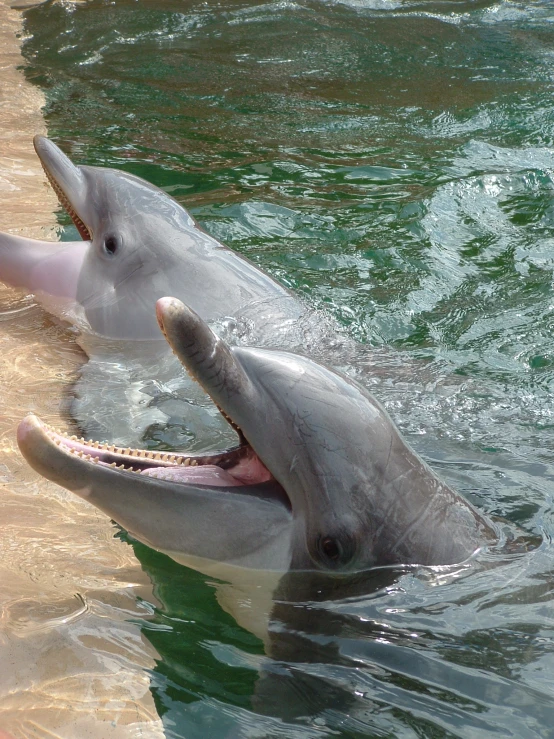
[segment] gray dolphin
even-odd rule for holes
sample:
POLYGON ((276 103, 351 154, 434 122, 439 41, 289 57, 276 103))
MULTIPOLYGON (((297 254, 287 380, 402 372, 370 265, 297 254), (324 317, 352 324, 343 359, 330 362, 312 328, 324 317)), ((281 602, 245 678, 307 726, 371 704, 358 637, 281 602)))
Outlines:
POLYGON ((157 315, 163 332, 180 361, 207 392, 237 432, 241 443, 229 450, 200 456, 123 449, 68 437, 48 427, 32 415, 21 421, 17 441, 25 458, 36 471, 94 504, 143 542, 196 569, 234 582, 243 570, 286 572, 297 570, 350 573, 384 565, 405 564, 437 565, 462 562, 497 536, 491 524, 433 473, 405 442, 380 404, 361 385, 307 358, 277 350, 227 346, 196 313, 172 297, 157 302, 157 315))
POLYGON ((206 320, 237 316, 258 326, 273 325, 297 319, 304 310, 291 294, 248 261, 230 250, 201 230, 184 208, 166 193, 138 177, 114 169, 75 165, 54 143, 42 136, 36 136, 33 143, 50 182, 84 241, 51 243, 0 233, 0 281, 33 292, 47 310, 87 332, 111 339, 160 339, 154 309, 156 300, 171 293, 183 299, 206 320))

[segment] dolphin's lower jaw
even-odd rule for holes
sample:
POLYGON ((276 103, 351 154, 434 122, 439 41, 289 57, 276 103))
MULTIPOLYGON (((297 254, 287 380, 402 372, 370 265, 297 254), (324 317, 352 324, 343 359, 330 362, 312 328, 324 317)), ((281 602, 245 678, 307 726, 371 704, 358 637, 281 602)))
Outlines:
POLYGON ((210 566, 197 567, 197 562, 224 563, 228 566, 264 570, 287 571, 291 558, 290 547, 292 523, 290 503, 282 487, 273 479, 247 444, 221 453, 202 455, 181 455, 126 449, 70 437, 50 427, 31 414, 19 424, 17 438, 21 452, 31 466, 40 474, 70 490, 97 507, 146 544, 202 571, 210 571, 210 566))

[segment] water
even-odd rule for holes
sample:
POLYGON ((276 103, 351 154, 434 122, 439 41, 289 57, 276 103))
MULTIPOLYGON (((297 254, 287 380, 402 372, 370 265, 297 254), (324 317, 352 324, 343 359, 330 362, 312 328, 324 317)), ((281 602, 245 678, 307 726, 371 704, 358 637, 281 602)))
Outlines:
MULTIPOLYGON (((552 324, 554 117, 552 113, 554 12, 551 2, 276 2, 156 2, 47 3, 25 12, 24 69, 27 81, 45 93, 48 133, 78 162, 119 167, 152 180, 188 207, 205 228, 340 323, 365 348, 347 369, 361 373, 418 451, 479 508, 542 542, 530 552, 490 557, 474 567, 441 573, 402 573, 386 582, 367 583, 323 601, 312 592, 297 606, 276 608, 268 660, 262 643, 236 623, 218 604, 215 583, 130 540, 130 544, 155 590, 135 599, 134 619, 157 659, 146 676, 167 737, 550 736, 554 717, 552 586, 553 375, 552 324)), ((75 233, 60 213, 65 238, 75 233)), ((130 539, 120 532, 117 546, 130 539)))

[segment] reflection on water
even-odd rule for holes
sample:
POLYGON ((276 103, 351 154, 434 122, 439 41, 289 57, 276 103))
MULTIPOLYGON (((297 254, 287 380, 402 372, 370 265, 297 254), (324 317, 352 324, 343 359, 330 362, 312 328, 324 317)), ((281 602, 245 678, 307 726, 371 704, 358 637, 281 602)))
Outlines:
MULTIPOLYGON (((370 384, 415 446, 454 486, 487 512, 538 536, 543 542, 533 553, 491 554, 481 565, 448 578, 432 573, 404 573, 377 590, 318 597, 285 592, 272 617, 270 654, 219 607, 213 582, 128 539, 156 591, 158 604, 148 619, 135 593, 147 581, 106 520, 48 485, 60 532, 45 542, 41 529, 51 517, 29 476, 16 510, 26 515, 12 547, 22 560, 7 576, 39 585, 16 585, 17 602, 5 609, 10 647, 67 634, 67 672, 75 700, 89 695, 74 679, 76 657, 95 660, 114 676, 122 666, 135 676, 119 697, 131 705, 153 650, 158 656, 148 684, 168 737, 240 736, 549 736, 553 720, 554 624, 552 620, 552 384, 553 226, 552 3, 484 0, 453 3, 429 0, 258 3, 254 0, 203 2, 93 0, 83 5, 52 1, 26 13, 25 77, 46 93, 49 132, 77 162, 116 166, 146 177, 186 203, 208 230, 262 266, 342 324, 358 341, 394 350, 397 372, 375 372, 377 360, 360 351, 344 360, 370 384), (143 643, 125 617, 141 622, 143 643), (85 527, 74 540, 74 517, 85 527)), ((26 376, 29 398, 16 394, 5 437, 12 450, 14 419, 31 404, 52 420, 58 397, 81 361, 68 336, 51 327, 30 302, 8 298, 3 326, 19 347, 6 350, 5 382, 44 363, 40 378, 26 376), (22 364, 20 340, 29 349, 22 364)), ((86 416, 104 382, 96 366, 86 372, 90 394, 81 405, 86 416)), ((25 473, 11 453, 4 470, 11 491, 25 473)), ((152 384, 148 413, 165 412, 167 398, 152 384)), ((153 418, 148 444, 167 443, 153 418)), ((20 669, 31 672, 37 661, 18 655, 20 669)), ((117 401, 108 418, 124 419, 117 401)), ((182 423, 168 433, 180 444, 182 423)), ((16 684, 2 672, 7 692, 16 684)))
MULTIPOLYGON (((2 403, 0 414, 0 449, 1 523, 0 550, 0 727, 18 737, 159 736, 158 721, 150 695, 148 673, 156 654, 129 619, 146 614, 136 598, 140 594, 152 601, 149 582, 127 546, 114 538, 114 527, 106 518, 32 472, 21 458, 15 440, 15 427, 23 415, 32 409, 58 427, 69 423, 60 403, 85 358, 69 333, 51 324, 32 300, 3 287, 0 291, 0 368, 2 403)), ((21 34, 21 16, 0 2, 0 229, 40 238, 55 233, 54 210, 57 200, 47 186, 31 145, 34 133, 46 133, 41 111, 45 99, 40 92, 26 82, 17 66, 22 63, 17 36, 21 34)))

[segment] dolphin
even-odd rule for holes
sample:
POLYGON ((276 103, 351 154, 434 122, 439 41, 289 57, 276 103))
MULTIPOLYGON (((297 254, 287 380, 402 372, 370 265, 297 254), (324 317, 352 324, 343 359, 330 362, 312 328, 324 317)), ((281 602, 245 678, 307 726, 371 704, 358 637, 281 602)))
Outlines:
POLYGON ((75 165, 49 138, 35 136, 34 147, 51 184, 83 240, 72 242, 44 242, 0 232, 0 281, 33 293, 46 310, 78 329, 77 341, 90 360, 81 369, 67 400, 71 416, 85 432, 98 438, 117 438, 129 444, 139 444, 147 431, 171 423, 183 401, 176 393, 189 401, 187 420, 191 435, 213 432, 218 420, 193 390, 164 341, 155 318, 155 300, 171 293, 182 299, 229 340, 263 346, 337 348, 347 344, 331 318, 317 314, 246 259, 238 255, 204 232, 182 206, 164 191, 131 174, 114 169, 75 165))
POLYGON ((20 423, 17 436, 21 453, 37 472, 82 497, 110 516, 140 541, 199 571, 233 581, 248 571, 282 573, 307 570, 325 573, 353 573, 390 565, 445 565, 463 562, 498 537, 493 526, 468 502, 439 479, 402 438, 385 410, 364 388, 351 379, 308 358, 279 350, 228 345, 191 309, 175 298, 162 298, 156 307, 159 324, 173 351, 238 434, 239 443, 228 449, 202 455, 129 449, 65 436, 31 415, 20 423))
POLYGON ((257 338, 264 336, 267 323, 276 332, 279 325, 287 327, 302 315, 305 309, 290 293, 247 260, 227 248, 200 228, 189 214, 168 194, 138 177, 115 169, 75 165, 53 142, 42 136, 35 136, 34 145, 48 179, 83 240, 75 242, 43 242, 0 232, 0 281, 33 293, 45 308, 59 318, 75 325, 83 332, 112 340, 157 340, 161 338, 155 318, 154 306, 157 299, 171 293, 180 297, 207 321, 234 317, 260 328, 257 338))

